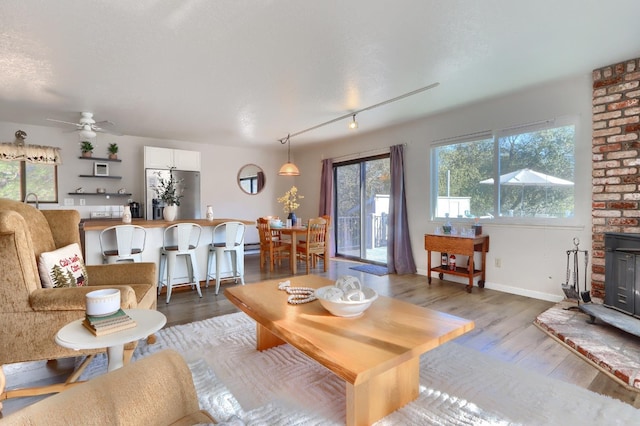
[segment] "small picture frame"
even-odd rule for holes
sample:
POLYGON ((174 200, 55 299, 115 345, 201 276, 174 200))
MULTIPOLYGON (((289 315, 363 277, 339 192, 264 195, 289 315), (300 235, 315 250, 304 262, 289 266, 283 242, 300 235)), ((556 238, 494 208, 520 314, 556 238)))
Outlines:
POLYGON ((94 162, 94 176, 109 176, 109 165, 108 163, 98 162, 94 162))

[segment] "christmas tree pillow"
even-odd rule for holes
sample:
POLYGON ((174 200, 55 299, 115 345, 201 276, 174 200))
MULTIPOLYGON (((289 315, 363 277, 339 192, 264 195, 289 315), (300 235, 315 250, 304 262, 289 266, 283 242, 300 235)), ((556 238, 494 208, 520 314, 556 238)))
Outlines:
POLYGON ((83 259, 80 247, 77 242, 51 252, 41 253, 38 263, 39 272, 43 288, 77 287, 84 286, 88 283, 86 270, 83 259))

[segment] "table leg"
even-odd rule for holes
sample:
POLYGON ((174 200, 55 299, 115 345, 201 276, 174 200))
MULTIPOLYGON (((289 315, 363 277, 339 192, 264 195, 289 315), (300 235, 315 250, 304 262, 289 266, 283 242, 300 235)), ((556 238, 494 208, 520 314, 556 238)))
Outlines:
POLYGON ((266 328, 260 324, 256 324, 256 340, 257 344, 256 346, 257 350, 261 351, 277 346, 287 343, 275 335, 270 331, 266 328))
POLYGON ((430 285, 432 280, 431 275, 431 251, 429 250, 427 250, 427 260, 428 266, 427 270, 428 284, 430 285))
POLYGON ((124 344, 118 345, 107 348, 108 368, 108 372, 115 370, 124 366, 124 344))
POLYGON ((474 253, 472 252, 469 256, 468 266, 469 274, 469 282, 467 290, 470 293, 472 291, 474 276, 474 253))
POLYGON ((350 426, 369 425, 373 423, 417 398, 419 393, 419 357, 415 357, 395 367, 372 377, 367 381, 356 384, 346 383, 346 413, 346 424, 350 426))

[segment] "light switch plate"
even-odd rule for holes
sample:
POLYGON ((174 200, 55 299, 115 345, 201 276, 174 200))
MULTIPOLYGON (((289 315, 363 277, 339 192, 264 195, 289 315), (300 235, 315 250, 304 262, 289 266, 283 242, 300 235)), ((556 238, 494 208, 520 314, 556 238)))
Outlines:
POLYGON ((73 206, 74 204, 74 199, 72 198, 64 198, 64 205, 67 206, 73 206))

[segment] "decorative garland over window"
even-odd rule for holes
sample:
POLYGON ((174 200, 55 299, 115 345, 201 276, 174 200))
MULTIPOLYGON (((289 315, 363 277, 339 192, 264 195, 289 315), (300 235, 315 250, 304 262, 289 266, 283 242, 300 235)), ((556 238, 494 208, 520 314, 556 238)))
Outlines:
POLYGON ((16 137, 16 141, 12 143, 0 143, 0 161, 25 161, 31 163, 57 165, 62 164, 62 159, 60 153, 60 148, 47 146, 31 145, 25 145, 24 140, 27 136, 25 132, 19 130, 15 133, 16 137))

